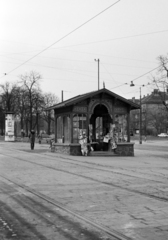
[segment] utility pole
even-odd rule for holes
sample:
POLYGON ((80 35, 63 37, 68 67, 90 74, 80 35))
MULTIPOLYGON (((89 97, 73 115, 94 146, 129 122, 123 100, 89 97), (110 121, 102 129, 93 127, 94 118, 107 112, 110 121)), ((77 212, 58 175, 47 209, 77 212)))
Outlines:
POLYGON ((98 91, 99 89, 99 64, 100 60, 98 59, 93 59, 98 62, 98 91))
POLYGON ((61 93, 62 103, 63 101, 63 91, 62 89, 61 93))
MULTIPOLYGON (((139 144, 142 144, 142 109, 141 94, 141 87, 144 87, 146 85, 141 85, 140 88, 140 109, 139 124, 139 144)), ((132 80, 130 86, 130 87, 134 87, 135 85, 132 80)))
POLYGON ((140 123, 139 136, 139 144, 142 144, 142 109, 141 96, 141 86, 140 88, 140 121, 139 125, 140 123))
MULTIPOLYGON (((98 59, 94 59, 97 63, 98 61, 98 91, 99 89, 99 64, 100 60, 98 59)), ((99 141, 100 139, 100 116, 98 119, 98 124, 99 124, 98 128, 99 134, 99 141)))

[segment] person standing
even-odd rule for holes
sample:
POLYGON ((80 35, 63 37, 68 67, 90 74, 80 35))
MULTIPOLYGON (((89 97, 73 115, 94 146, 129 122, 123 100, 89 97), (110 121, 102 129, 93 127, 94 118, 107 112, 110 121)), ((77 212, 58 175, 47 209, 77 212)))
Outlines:
POLYGON ((31 130, 30 135, 30 142, 31 150, 34 150, 35 140, 35 131, 33 130, 31 130))
POLYGON ((23 141, 24 137, 24 131, 25 130, 21 129, 21 141, 23 141))
POLYGON ((83 156, 87 156, 88 154, 87 141, 87 137, 85 132, 83 132, 82 135, 79 136, 79 142, 81 145, 81 151, 83 156))
POLYGON ((39 142, 39 144, 41 144, 42 138, 42 133, 40 132, 38 136, 39 142))

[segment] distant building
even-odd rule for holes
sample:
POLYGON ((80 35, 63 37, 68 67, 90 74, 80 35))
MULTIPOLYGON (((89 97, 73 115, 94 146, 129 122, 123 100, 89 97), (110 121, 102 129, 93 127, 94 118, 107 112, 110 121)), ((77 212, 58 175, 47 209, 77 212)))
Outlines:
MULTIPOLYGON (((141 101, 142 117, 142 133, 143 135, 147 135, 151 134, 152 135, 156 135, 159 133, 168 131, 168 107, 167 110, 165 105, 168 101, 168 92, 161 92, 157 89, 155 89, 152 93, 142 97, 141 101)), ((132 111, 131 112, 131 128, 134 133, 138 133, 139 132, 140 120, 140 111, 138 110, 134 110, 132 111)), ((138 99, 132 98, 131 100, 135 103, 140 104, 140 99, 138 99)))

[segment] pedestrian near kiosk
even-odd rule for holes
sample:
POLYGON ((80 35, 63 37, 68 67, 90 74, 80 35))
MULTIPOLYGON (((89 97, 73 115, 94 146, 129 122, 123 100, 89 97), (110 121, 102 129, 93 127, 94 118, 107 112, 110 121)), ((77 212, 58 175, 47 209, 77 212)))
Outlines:
POLYGON ((33 130, 31 130, 30 135, 30 142, 31 150, 34 150, 35 140, 35 131, 33 130))
POLYGON ((41 144, 42 138, 42 133, 39 133, 38 137, 39 141, 39 144, 41 144))
POLYGON ((24 131, 25 130, 21 129, 21 141, 23 141, 24 137, 24 131))
POLYGON ((87 156, 88 154, 87 139, 86 133, 84 131, 79 137, 79 142, 81 145, 81 151, 83 156, 87 156))

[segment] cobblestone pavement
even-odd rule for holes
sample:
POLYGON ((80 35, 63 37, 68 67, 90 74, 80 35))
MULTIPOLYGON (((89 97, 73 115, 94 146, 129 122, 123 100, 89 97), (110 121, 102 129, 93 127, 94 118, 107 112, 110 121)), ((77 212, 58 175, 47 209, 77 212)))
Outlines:
MULTIPOLYGON (((35 151, 31 151, 29 144, 24 142, 10 143, 0 142, 0 179, 3 184, 8 182, 3 179, 3 176, 20 184, 26 186, 60 204, 71 211, 76 213, 80 216, 106 228, 115 233, 121 235, 121 239, 152 240, 168 240, 168 143, 167 139, 162 141, 145 142, 141 145, 135 142, 135 157, 84 157, 63 155, 50 152, 49 146, 44 144, 35 144, 35 151)), ((14 207, 15 206, 11 194, 10 206, 17 211, 14 207)), ((44 234, 42 229, 38 239, 44 239, 40 236, 44 234)), ((2 194, 0 200, 3 201, 2 194)), ((112 237, 108 239, 118 239, 112 237)), ((53 237, 48 239, 57 239, 53 237)), ((1 182, 0 187, 3 187, 1 182)))

